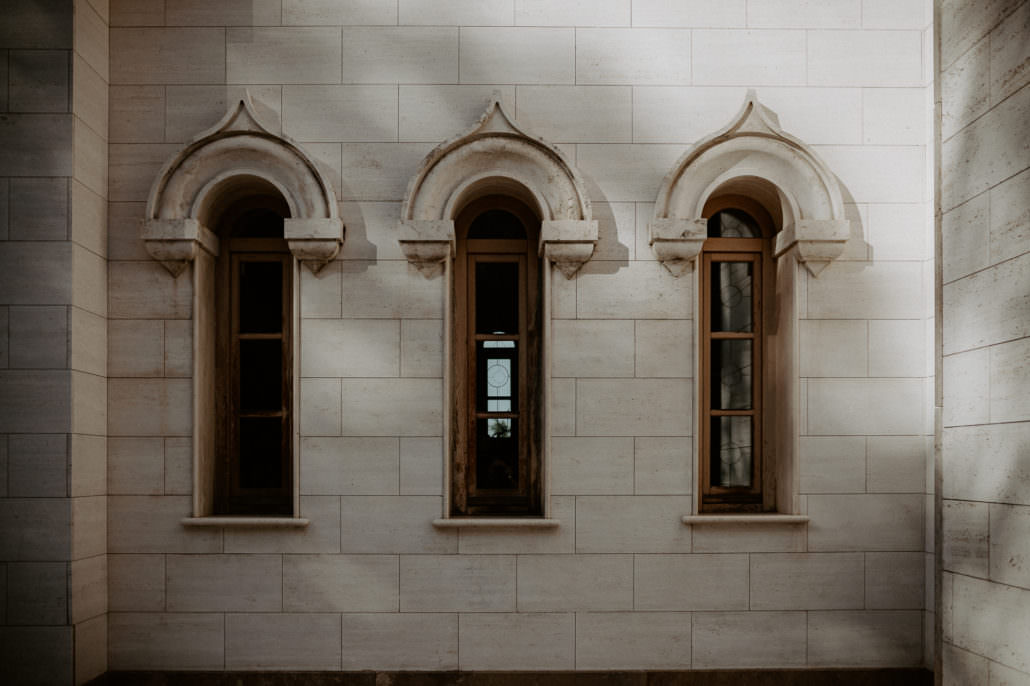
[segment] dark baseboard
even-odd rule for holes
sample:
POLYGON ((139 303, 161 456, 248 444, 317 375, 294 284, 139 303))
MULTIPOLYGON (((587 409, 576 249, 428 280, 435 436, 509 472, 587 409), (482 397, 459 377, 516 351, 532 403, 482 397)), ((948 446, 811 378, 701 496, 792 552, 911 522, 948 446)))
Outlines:
POLYGON ((654 671, 563 672, 217 672, 132 671, 107 673, 91 681, 87 686, 586 686, 590 685, 605 686, 934 686, 933 672, 922 668, 879 668, 875 669, 798 669, 654 671))

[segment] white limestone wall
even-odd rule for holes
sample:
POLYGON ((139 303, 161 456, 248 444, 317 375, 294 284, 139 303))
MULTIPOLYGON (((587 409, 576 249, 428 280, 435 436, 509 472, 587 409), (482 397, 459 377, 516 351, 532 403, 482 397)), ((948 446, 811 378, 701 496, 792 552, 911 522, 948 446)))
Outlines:
POLYGON ((994 685, 1030 683, 1030 570, 1028 552, 1030 537, 1030 392, 1030 219, 1030 88, 1028 84, 1030 2, 955 3, 945 2, 940 7, 939 63, 943 106, 940 201, 943 260, 943 351, 942 590, 943 672, 945 684, 977 683, 994 685))
POLYGON ((540 0, 355 2, 284 0, 215 4, 182 0, 148 3, 111 3, 108 531, 111 669, 669 669, 728 667, 918 665, 923 658, 928 382, 931 285, 925 103, 925 2, 660 2, 653 0, 558 3, 540 0), (162 163, 195 134, 214 123, 246 88, 275 125, 318 160, 334 182, 347 232, 341 255, 316 276, 301 271, 300 510, 313 523, 304 530, 186 529, 179 522, 191 508, 191 292, 189 271, 175 280, 145 252, 137 231, 147 193, 162 163), (433 529, 442 508, 443 279, 426 280, 403 260, 395 230, 406 185, 429 150, 473 124, 494 96, 522 127, 558 145, 588 180, 601 235, 595 256, 574 279, 554 278, 551 507, 557 530, 433 529), (853 235, 841 260, 799 286, 801 384, 800 493, 808 527, 686 527, 694 485, 694 275, 675 278, 653 258, 646 228, 662 177, 692 142, 726 124, 738 110, 749 86, 780 118, 783 128, 815 147, 842 181, 853 235))

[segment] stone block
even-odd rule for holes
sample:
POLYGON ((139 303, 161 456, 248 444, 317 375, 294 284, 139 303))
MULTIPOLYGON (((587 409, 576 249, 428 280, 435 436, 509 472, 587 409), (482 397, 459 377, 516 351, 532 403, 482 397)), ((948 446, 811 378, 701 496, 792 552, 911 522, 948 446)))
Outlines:
POLYGON ((693 657, 692 666, 696 669, 759 667, 771 668, 798 667, 806 665, 806 612, 717 612, 695 614, 693 621, 693 657))
POLYGON ((950 322, 943 335, 943 351, 945 355, 1002 341, 1011 340, 1030 335, 1030 300, 1026 296, 1030 289, 1030 255, 1023 255, 944 286, 943 293, 943 317, 950 322))
POLYGON ((750 554, 750 587, 749 606, 751 610, 809 610, 862 609, 864 600, 864 559, 862 553, 789 553, 785 554, 750 554))
POLYGON ((108 555, 108 607, 111 613, 123 611, 139 612, 164 610, 165 600, 165 555, 152 554, 150 555, 108 555))
POLYGON ((571 494, 577 495, 632 494, 634 483, 634 456, 633 439, 628 437, 597 438, 587 437, 553 437, 551 443, 551 453, 548 460, 548 467, 550 474, 550 492, 559 495, 571 494))
POLYGON ((940 13, 940 36, 941 66, 946 68, 982 38, 1019 4, 1018 0, 994 0, 973 5, 952 0, 946 0, 942 5, 940 13))
POLYGON ((97 9, 92 2, 85 0, 76 0, 74 4, 75 12, 75 20, 73 26, 73 46, 76 54, 86 63, 106 82, 110 82, 109 67, 110 46, 109 41, 109 20, 103 16, 108 13, 97 9))
POLYGON ((185 436, 190 435, 192 424, 191 406, 192 400, 192 385, 190 379, 109 379, 108 384, 109 416, 108 425, 111 436, 185 436))
MULTIPOLYGON (((471 556, 436 555, 409 555, 400 557, 400 612, 513 612, 515 608, 515 557, 510 555, 471 556)), ((507 614, 511 617, 520 615, 507 614)))
MULTIPOLYGON (((108 151, 109 165, 109 200, 146 202, 152 184, 167 160, 178 151, 179 146, 171 144, 149 143, 145 144, 111 144, 108 151)), ((139 237, 138 219, 143 217, 142 213, 135 218, 135 238, 139 237)))
POLYGON ((68 365, 70 342, 68 319, 68 308, 63 306, 52 306, 48 307, 9 307, 9 364, 11 368, 63 369, 68 365))
POLYGON ((340 379, 301 379, 300 387, 301 397, 300 421, 301 433, 306 436, 333 436, 340 434, 341 420, 341 410, 340 379))
POLYGON ((943 646, 942 665, 942 686, 960 686, 964 684, 989 684, 989 661, 983 657, 958 648, 946 642, 943 646))
POLYGON ((583 612, 576 615, 576 668, 587 670, 678 670, 691 663, 691 614, 677 612, 617 613, 583 612))
POLYGON ((224 628, 225 620, 223 614, 210 612, 196 613, 154 613, 133 612, 129 613, 113 613, 109 615, 108 638, 110 648, 109 669, 117 670, 223 670, 225 665, 224 657, 225 635, 224 628))
POLYGON ((146 261, 152 259, 146 249, 140 234, 139 222, 145 213, 145 202, 111 202, 106 204, 108 209, 108 238, 107 255, 112 260, 125 260, 146 261))
POLYGON ((863 143, 875 145, 925 145, 927 140, 927 110, 930 106, 926 88, 870 88, 864 90, 862 102, 863 143))
MULTIPOLYGON (((587 319, 633 318, 638 319, 674 319, 689 318, 692 313, 692 287, 688 280, 675 278, 658 263, 634 261, 614 273, 602 263, 590 262, 578 273, 578 316, 587 319)), ((690 345, 683 343, 682 351, 685 356, 690 354, 690 345)))
POLYGON ((603 0, 599 1, 577 0, 556 6, 544 0, 519 0, 515 5, 515 25, 531 26, 630 26, 632 1, 628 0, 603 0))
POLYGON ((293 83, 339 83, 341 73, 341 38, 338 28, 317 27, 234 28, 228 30, 226 40, 226 77, 229 82, 242 84, 293 83))
POLYGON ((339 670, 341 655, 341 626, 338 615, 310 614, 227 614, 225 620, 225 669, 242 670, 325 670, 339 670))
POLYGON ((991 101, 997 103, 1015 92, 1028 82, 1027 68, 1030 61, 1030 49, 1025 38, 1030 27, 1030 8, 1024 5, 1018 8, 993 29, 990 35, 990 45, 991 101))
POLYGON ((392 86, 349 86, 327 85, 323 86, 286 86, 283 91, 284 113, 284 132, 295 139, 302 141, 397 141, 398 121, 397 113, 398 101, 398 90, 392 86))
POLYGON ((805 0, 773 0, 759 3, 749 3, 748 26, 755 28, 774 28, 837 29, 860 28, 862 24, 862 0, 832 0, 813 5, 805 0))
POLYGON ((107 377, 107 351, 108 347, 107 334, 108 320, 104 317, 77 307, 69 308, 71 341, 70 364, 71 369, 103 377, 107 377))
POLYGON ((188 495, 192 493, 193 485, 192 480, 193 454, 192 437, 164 438, 165 452, 165 463, 164 467, 165 493, 169 495, 188 495))
POLYGON ((634 471, 634 494, 639 495, 685 495, 691 493, 692 475, 692 441, 688 438, 636 437, 634 441, 633 467, 634 471))
POLYGON ((601 436, 690 436, 692 406, 691 387, 687 380, 673 379, 642 379, 628 380, 582 379, 577 382, 576 413, 576 426, 579 434, 601 436))
POLYGON ((917 87, 922 85, 922 57, 921 36, 919 31, 885 31, 863 30, 859 31, 810 31, 807 36, 808 84, 822 86, 917 87))
POLYGON ((107 615, 103 614, 80 623, 74 627, 74 659, 75 679, 76 683, 87 683, 107 672, 108 666, 108 629, 107 615))
POLYGON ((73 120, 70 114, 8 114, 0 124, 0 145, 6 152, 0 160, 0 176, 71 176, 73 165, 72 145, 73 120))
POLYGON ((923 433, 925 384, 920 380, 813 380, 808 381, 808 433, 814 435, 914 435, 923 433))
POLYGON ((438 438, 427 438, 409 437, 400 439, 399 482, 399 492, 403 495, 429 495, 438 496, 442 495, 444 466, 442 440, 438 438))
POLYGON ((422 25, 495 26, 512 24, 512 0, 446 0, 442 2, 435 0, 399 0, 398 5, 398 23, 402 25, 422 25))
POLYGON ((845 437, 838 436, 828 437, 804 436, 800 438, 799 447, 801 479, 801 493, 850 493, 863 492, 866 487, 867 457, 865 436, 845 437))
POLYGON ((13 112, 53 113, 69 111, 70 75, 70 56, 66 50, 11 50, 8 57, 8 111, 13 112))
POLYGON ((495 98, 500 101, 506 112, 515 113, 515 85, 409 85, 401 84, 399 88, 399 140, 404 141, 415 141, 435 143, 451 138, 473 125, 495 98))
POLYGON ((865 608, 877 610, 908 609, 924 609, 924 597, 925 553, 870 553, 865 553, 865 608))
POLYGON ((923 497, 918 494, 855 494, 851 495, 808 495, 808 513, 811 518, 808 534, 808 543, 810 551, 914 551, 923 549, 923 497))
POLYGON ((320 496, 301 496, 299 516, 311 520, 307 526, 299 529, 290 527, 265 530, 258 528, 227 528, 224 533, 223 551, 229 553, 338 553, 340 548, 340 506, 338 497, 320 496))
POLYGON ((149 85, 111 85, 109 93, 109 140, 113 143, 145 143, 160 142, 164 141, 165 125, 165 87, 149 85))
POLYGON ((397 23, 398 17, 396 3, 383 3, 378 0, 283 0, 283 23, 305 25, 392 25, 397 23))
POLYGON ((1020 200, 1030 195, 1030 171, 1025 171, 991 189, 990 194, 990 248, 991 262, 997 263, 1025 252, 1030 238, 1030 209, 1020 200))
MULTIPOLYGON (((593 202, 592 207, 593 218, 597 223, 597 242, 591 260, 603 260, 622 261, 634 259, 636 223, 636 209, 634 203, 621 203, 593 202)), ((552 282, 552 295, 554 295, 554 286, 552 282)), ((552 307, 552 318, 556 317, 552 307)), ((584 238, 590 238, 588 233, 584 238)), ((607 87, 597 87, 603 89, 607 87)))
POLYGON ((385 377, 398 376, 400 369, 400 322, 393 320, 350 319, 346 320, 324 319, 305 320, 303 327, 301 358, 301 375, 307 377, 385 377))
MULTIPOLYGON (((795 86, 806 85, 806 33, 795 30, 712 30, 693 30, 693 83, 697 85, 795 86)), ((823 84, 828 85, 849 85, 845 84, 823 84)))
POLYGON ((629 143, 632 138, 632 89, 628 86, 521 86, 517 88, 519 124, 546 140, 574 143, 585 142, 629 143))
POLYGON ((209 612, 247 612, 280 611, 283 605, 283 563, 280 555, 168 555, 166 559, 166 606, 169 611, 178 612, 204 611, 209 612))
POLYGON ((442 428, 442 385, 440 379, 346 379, 342 381, 343 434, 357 436, 431 436, 440 435, 442 428))
POLYGON ((616 29, 610 28, 581 28, 576 31, 576 82, 584 84, 654 85, 685 85, 691 83, 691 31, 683 29, 655 28, 616 29))
POLYGON ((341 264, 342 288, 347 295, 343 302, 343 316, 358 318, 385 318, 390 319, 405 318, 443 319, 443 287, 431 282, 427 284, 422 276, 413 271, 409 271, 406 262, 390 261, 381 263, 349 262, 341 264))
MULTIPOLYGON (((653 202, 664 177, 673 166, 683 151, 682 145, 634 144, 625 145, 579 144, 576 148, 576 164, 580 171, 593 181, 601 191, 597 198, 612 202, 653 202)), ((647 260, 651 254, 649 246, 645 251, 638 250, 637 254, 647 260)), ((613 271, 610 266, 604 266, 607 272, 613 271)), ((587 267, 594 266, 590 262, 587 267)))
POLYGON ((967 425, 988 422, 990 415, 989 397, 990 367, 990 349, 982 348, 958 354, 946 356, 943 361, 943 373, 944 383, 948 389, 947 395, 948 401, 943 410, 943 422, 945 426, 967 425))
POLYGON ((68 277, 72 268, 72 258, 71 245, 67 243, 25 242, 6 242, 0 257, 0 273, 4 273, 6 278, 0 282, 0 301, 12 305, 65 305, 71 302, 71 281, 68 277))
POLYGON ((989 195, 984 193, 953 209, 943 215, 941 227, 942 239, 942 258, 943 280, 946 284, 985 268, 990 262, 988 251, 991 244, 989 240, 990 214, 989 195))
POLYGON ((811 319, 799 321, 801 377, 866 377, 868 365, 868 343, 867 322, 863 320, 836 320, 811 319))
POLYGON ((107 455, 108 449, 106 437, 77 434, 70 434, 70 442, 72 459, 70 466, 70 493, 72 497, 107 495, 107 455))
POLYGON ((181 520, 191 515, 191 498, 187 496, 112 496, 108 497, 108 554, 135 553, 216 553, 221 551, 222 533, 217 529, 182 527, 181 520))
POLYGON ((96 556, 72 562, 70 566, 71 622, 75 624, 106 614, 108 609, 108 558, 105 553, 96 556))
POLYGON ((714 6, 704 0, 685 0, 675 3, 670 3, 663 0, 635 0, 631 4, 633 26, 648 26, 696 28, 729 27, 744 27, 746 23, 746 0, 729 0, 714 6))
POLYGON ((4 676, 16 683, 31 684, 46 684, 71 683, 73 676, 73 664, 74 647, 72 627, 11 626, 0 628, 0 661, 4 666, 4 676))
POLYGON ((191 315, 192 287, 189 278, 174 278, 156 261, 143 262, 112 262, 109 266, 110 279, 109 314, 112 319, 188 319, 191 315))
POLYGON ((71 386, 70 373, 66 371, 35 370, 0 371, 0 433, 38 433, 71 430, 71 386))
POLYGON ((917 377, 925 375, 927 370, 926 356, 926 324, 924 320, 871 320, 868 325, 869 347, 869 365, 868 372, 870 377, 917 377))
POLYGON ((948 476, 943 485, 943 497, 967 500, 1003 502, 1014 504, 1030 505, 1030 468, 1024 464, 1025 447, 1030 439, 1030 425, 1022 423, 1000 425, 945 428, 943 432, 943 469, 948 476), (969 459, 977 455, 992 455, 991 460, 969 459))
POLYGON ((692 549, 693 553, 779 553, 802 552, 807 549, 806 527, 797 525, 769 526, 762 524, 733 523, 714 526, 693 526, 692 549))
POLYGON ((917 611, 879 611, 875 612, 809 612, 808 617, 808 664, 831 667, 914 666, 922 663, 922 626, 921 613, 917 611))
POLYGON ((32 498, 12 498, 0 500, 0 558, 9 562, 24 561, 44 562, 69 560, 71 553, 71 504, 68 499, 32 498))
POLYGON ((552 323, 552 375, 556 377, 631 377, 634 372, 634 322, 627 320, 557 320, 552 323))
POLYGON ((576 36, 573 28, 497 27, 470 27, 461 29, 460 40, 459 71, 461 83, 490 84, 573 84, 576 80, 576 36))
POLYGON ((572 379, 559 379, 552 379, 551 386, 551 400, 550 415, 551 431, 553 436, 570 436, 576 434, 576 419, 575 415, 576 393, 576 381, 572 379))
POLYGON ((634 565, 634 607, 639 610, 748 610, 748 556, 744 554, 691 554, 687 555, 636 555, 634 565))
POLYGON ((301 444, 301 490, 302 494, 347 495, 394 495, 398 493, 399 473, 398 438, 340 437, 303 437, 301 444))
POLYGON ((633 610, 634 571, 632 555, 519 555, 517 559, 518 582, 516 604, 519 612, 532 611, 624 610, 633 610))
POLYGON ((107 486, 109 495, 161 495, 164 491, 164 446, 162 438, 141 437, 137 438, 121 437, 111 437, 108 442, 108 467, 107 486))
POLYGON ((105 259, 78 244, 72 243, 72 293, 71 304, 81 309, 95 314, 101 317, 107 317, 108 282, 107 263, 105 259))
MULTIPOLYGON (((1030 419, 1030 398, 1026 392, 1030 379, 1030 337, 1005 343, 990 348, 990 418, 992 422, 1001 422, 1024 421, 1030 419)), ((1026 262, 1030 266, 1030 254, 1026 262)), ((1026 301, 1030 304, 1030 296, 1026 301)))
POLYGON ((999 582, 1030 590, 1030 507, 1019 505, 1010 505, 991 503, 989 507, 990 579, 999 582))
POLYGON ((575 662, 575 619, 572 613, 491 613, 487 614, 463 614, 459 616, 459 669, 464 670, 505 671, 548 671, 573 669, 575 662))
POLYGON ((164 0, 109 0, 110 20, 111 26, 158 26, 163 24, 164 18, 164 0))
POLYGON ((63 625, 69 621, 70 613, 68 592, 69 584, 69 564, 64 562, 25 562, 21 563, 8 563, 7 568, 7 623, 11 625, 63 625))
POLYGON ((420 27, 400 26, 369 27, 355 28, 346 27, 342 29, 343 68, 342 83, 455 83, 458 79, 458 51, 459 37, 457 27, 445 26, 420 27))
POLYGON ((72 536, 71 559, 78 560, 104 555, 107 548, 107 501, 105 496, 86 496, 71 498, 72 528, 71 532, 72 536))
POLYGON ((659 553, 688 552, 690 548, 690 530, 681 523, 681 517, 691 511, 690 497, 682 496, 580 496, 576 502, 576 553, 659 553))
POLYGON ((933 22, 928 8, 921 0, 862 0, 862 25, 866 28, 891 29, 923 29, 933 22))
POLYGON ((212 3, 201 0, 179 0, 166 6, 165 23, 170 26, 250 26, 279 25, 281 21, 281 10, 282 0, 228 0, 224 2, 212 3))
POLYGON ((654 320, 637 320, 635 324, 634 348, 635 366, 635 377, 692 377, 694 364, 693 347, 693 329, 691 320, 658 321, 654 320))
POLYGON ((420 377, 437 378, 442 376, 443 344, 443 322, 439 320, 402 320, 400 333, 401 377, 420 377))
POLYGON ((108 322, 108 369, 111 377, 159 377, 163 375, 164 365, 164 323, 159 320, 121 320, 113 319, 108 322))
POLYGON ((990 41, 983 41, 963 55, 941 73, 942 110, 941 121, 942 136, 945 140, 953 136, 962 128, 986 112, 990 106, 990 41))
POLYGON ((378 613, 368 614, 346 613, 342 615, 343 649, 342 670, 456 670, 458 666, 458 616, 454 614, 426 613, 378 613))
MULTIPOLYGON (((110 49, 111 61, 110 83, 115 84, 177 84, 222 82, 226 74, 226 31, 221 28, 116 28, 110 29, 110 49)), ((239 82, 239 78, 229 80, 239 82)))
POLYGON ((954 592, 953 640, 955 645, 993 660, 1023 671, 1030 671, 1030 648, 1022 638, 1030 634, 1030 591, 956 574, 953 578, 954 592))
POLYGON ((574 552, 575 524, 575 496, 551 496, 548 516, 559 521, 559 526, 542 529, 519 527, 502 528, 488 527, 468 527, 460 530, 458 546, 458 553, 466 554, 569 554, 574 552))
POLYGON ((869 492, 904 492, 913 493, 926 491, 927 460, 931 458, 928 452, 926 439, 921 436, 900 436, 896 437, 876 436, 868 438, 867 467, 867 488, 869 492))
POLYGON ((301 317, 306 318, 339 318, 341 313, 341 306, 342 300, 340 262, 334 262, 329 264, 316 274, 306 269, 300 271, 301 278, 300 285, 301 317))
POLYGON ((284 558, 283 574, 284 584, 283 606, 287 612, 394 612, 398 609, 398 557, 393 555, 289 555, 284 558))
POLYGON ((342 501, 342 527, 341 544, 343 553, 413 554, 418 553, 454 553, 457 549, 457 532, 453 530, 440 530, 432 528, 432 521, 441 516, 442 508, 441 498, 436 496, 343 496, 342 501))
POLYGON ((278 135, 281 131, 283 86, 267 86, 246 84, 242 85, 170 85, 165 88, 164 129, 164 141, 186 143, 219 121, 230 107, 234 106, 248 94, 257 108, 262 124, 278 135))
POLYGON ((70 181, 72 206, 74 210, 71 215, 71 223, 70 238, 80 246, 97 256, 103 258, 107 258, 107 207, 106 198, 87 187, 77 179, 70 181))

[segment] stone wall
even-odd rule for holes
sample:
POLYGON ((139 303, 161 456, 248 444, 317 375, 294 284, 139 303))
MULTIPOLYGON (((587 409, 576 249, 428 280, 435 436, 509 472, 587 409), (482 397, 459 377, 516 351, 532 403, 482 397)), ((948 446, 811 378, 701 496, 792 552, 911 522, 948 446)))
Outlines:
POLYGON ((938 199, 942 245, 943 367, 942 545, 943 674, 944 684, 1030 684, 1030 568, 1027 557, 1030 538, 1030 393, 1030 267, 1028 209, 1030 195, 1030 89, 1028 85, 1030 2, 978 3, 942 2, 939 9, 939 76, 943 115, 941 119, 941 183, 938 199))
POLYGON ((111 2, 109 437, 110 668, 117 669, 675 669, 730 667, 915 665, 923 663, 924 589, 932 282, 927 161, 928 11, 923 1, 893 2, 636 2, 560 3, 525 0, 458 2, 126 2, 111 2), (191 270, 175 279, 145 252, 138 226, 151 185, 165 161, 218 119, 247 90, 271 127, 298 141, 333 181, 347 235, 339 257, 316 275, 301 271, 300 504, 306 529, 186 528, 179 521, 191 513, 191 270), (427 280, 406 262, 397 242, 400 205, 409 181, 433 146, 468 129, 495 97, 526 131, 557 145, 587 181, 601 235, 594 258, 571 280, 553 279, 552 451, 549 456, 550 512, 561 524, 553 530, 434 529, 443 493, 443 278, 427 280), (648 224, 662 178, 693 142, 730 122, 749 88, 778 116, 783 129, 811 145, 841 180, 852 233, 843 256, 816 278, 799 269, 800 434, 796 490, 807 525, 684 526, 680 517, 694 512, 694 272, 676 278, 657 261, 648 243, 648 224))

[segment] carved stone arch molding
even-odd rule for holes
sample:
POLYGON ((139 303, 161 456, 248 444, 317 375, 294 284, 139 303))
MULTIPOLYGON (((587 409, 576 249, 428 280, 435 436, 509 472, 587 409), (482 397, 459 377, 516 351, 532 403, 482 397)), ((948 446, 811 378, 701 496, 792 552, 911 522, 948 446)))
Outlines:
POLYGON ((513 196, 527 203, 541 218, 540 250, 544 257, 554 263, 568 279, 592 256, 598 237, 597 221, 592 219, 590 203, 579 175, 556 148, 521 131, 504 112, 499 102, 493 100, 479 121, 467 132, 438 146, 426 158, 409 184, 402 210, 399 241, 408 260, 428 278, 439 273, 454 249, 454 218, 461 209, 477 197, 494 194, 513 196))
POLYGON ((657 256, 674 275, 682 275, 697 256, 707 235, 706 203, 716 195, 729 191, 738 195, 767 196, 766 206, 772 205, 774 223, 779 230, 775 237, 774 254, 776 258, 792 252, 814 277, 842 253, 849 234, 849 222, 845 219, 842 196, 836 177, 810 147, 781 129, 776 115, 759 102, 754 91, 749 89, 743 108, 729 125, 699 142, 680 158, 664 180, 657 198, 650 229, 650 243, 657 256))
POLYGON ((344 227, 338 216, 335 194, 329 182, 311 159, 296 143, 271 131, 261 123, 248 94, 235 104, 215 126, 197 136, 164 165, 149 193, 142 234, 148 252, 177 277, 201 250, 217 256, 219 240, 204 224, 211 206, 227 193, 244 192, 251 185, 273 187, 283 196, 290 210, 290 217, 285 219, 284 231, 291 253, 315 273, 336 256, 343 242, 344 227))

